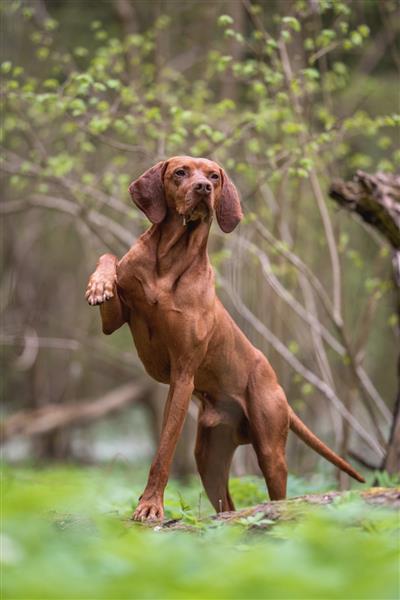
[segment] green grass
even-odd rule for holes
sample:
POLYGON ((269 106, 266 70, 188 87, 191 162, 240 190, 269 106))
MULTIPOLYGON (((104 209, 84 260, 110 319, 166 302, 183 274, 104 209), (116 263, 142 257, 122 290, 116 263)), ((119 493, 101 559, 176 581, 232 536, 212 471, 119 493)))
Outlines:
MULTIPOLYGON (((212 513, 197 480, 185 485, 172 482, 168 487, 166 498, 166 517, 183 516, 197 527, 199 533, 156 531, 127 521, 142 489, 144 472, 116 466, 92 468, 60 467, 40 470, 29 468, 4 468, 2 489, 2 599, 64 599, 94 600, 151 599, 209 599, 263 598, 280 599, 396 599, 399 595, 398 557, 399 553, 399 519, 393 511, 368 507, 353 494, 329 507, 310 509, 298 522, 283 522, 264 532, 250 531, 244 525, 230 526, 209 522, 200 528, 197 516, 212 513)), ((239 507, 265 500, 263 483, 255 477, 231 482, 232 493, 239 507)), ((333 485, 322 478, 312 483, 292 478, 290 482, 291 494, 322 491, 333 485)))

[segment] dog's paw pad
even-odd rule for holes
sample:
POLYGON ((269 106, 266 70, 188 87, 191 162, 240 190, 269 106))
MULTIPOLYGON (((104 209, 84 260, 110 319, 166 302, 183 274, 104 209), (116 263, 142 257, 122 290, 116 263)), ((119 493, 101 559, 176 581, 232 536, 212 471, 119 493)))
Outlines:
POLYGON ((92 276, 87 287, 85 295, 87 302, 92 306, 98 305, 103 303, 109 300, 114 297, 113 284, 108 281, 104 282, 103 280, 96 277, 97 276, 92 276))

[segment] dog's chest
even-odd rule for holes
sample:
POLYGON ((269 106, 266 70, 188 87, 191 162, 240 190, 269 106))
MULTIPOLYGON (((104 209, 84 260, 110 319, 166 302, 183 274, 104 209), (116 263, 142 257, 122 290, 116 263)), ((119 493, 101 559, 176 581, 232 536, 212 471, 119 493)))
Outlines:
POLYGON ((200 264, 191 265, 186 268, 178 264, 168 265, 168 269, 159 264, 153 254, 139 245, 123 258, 117 267, 117 283, 120 296, 124 303, 131 309, 153 320, 157 314, 175 312, 195 311, 201 307, 207 299, 214 296, 214 278, 212 270, 208 263, 204 266, 200 264))
POLYGON ((179 300, 185 297, 181 289, 178 291, 174 285, 174 281, 170 275, 162 277, 156 274, 154 269, 146 268, 137 260, 131 262, 127 268, 117 276, 119 294, 124 303, 132 310, 152 319, 161 311, 166 311, 178 309, 179 300))
POLYGON ((133 254, 119 264, 117 271, 118 292, 123 302, 130 310, 129 324, 138 353, 148 373, 157 380, 167 384, 170 374, 170 362, 173 356, 192 355, 194 348, 202 347, 209 335, 213 322, 213 314, 212 305, 215 299, 213 275, 211 268, 198 272, 188 269, 178 276, 173 271, 160 276, 147 257, 133 254))

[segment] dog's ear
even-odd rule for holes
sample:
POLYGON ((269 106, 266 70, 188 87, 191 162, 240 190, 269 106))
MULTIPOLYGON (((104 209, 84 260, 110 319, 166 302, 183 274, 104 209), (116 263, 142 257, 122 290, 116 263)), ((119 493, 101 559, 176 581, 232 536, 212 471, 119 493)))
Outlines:
POLYGON ((219 226, 223 232, 228 233, 232 232, 243 217, 240 201, 237 189, 223 170, 221 168, 222 188, 220 197, 216 205, 216 215, 219 226))
POLYGON ((157 224, 162 222, 166 215, 167 207, 165 196, 163 179, 167 165, 167 161, 161 161, 149 169, 137 179, 130 184, 129 191, 134 202, 153 224, 157 224))

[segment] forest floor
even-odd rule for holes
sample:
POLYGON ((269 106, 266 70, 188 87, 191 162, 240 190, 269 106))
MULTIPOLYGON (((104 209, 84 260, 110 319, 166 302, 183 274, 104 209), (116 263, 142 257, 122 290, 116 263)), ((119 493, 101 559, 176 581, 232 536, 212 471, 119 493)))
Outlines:
MULTIPOLYGON (((198 520, 195 525, 186 523, 184 518, 169 519, 159 525, 160 529, 183 530, 192 531, 204 524, 210 523, 210 520, 221 523, 246 525, 250 528, 269 529, 279 521, 295 521, 301 519, 314 507, 329 507, 333 504, 345 501, 357 501, 370 507, 385 508, 400 511, 400 487, 387 488, 383 487, 372 487, 362 491, 343 492, 333 491, 316 494, 309 494, 285 500, 265 502, 239 510, 224 512, 198 520)), ((154 526, 148 522, 149 527, 154 526)))
POLYGON ((399 481, 384 474, 378 477, 379 487, 371 487, 375 474, 365 486, 356 484, 353 490, 343 493, 332 491, 334 484, 328 477, 320 475, 308 480, 291 476, 289 482, 289 501, 266 502, 262 479, 251 477, 230 480, 230 488, 238 510, 215 516, 196 477, 185 484, 171 480, 166 493, 166 521, 162 524, 144 525, 133 523, 130 518, 145 479, 145 471, 128 465, 113 465, 95 467, 60 466, 44 468, 20 467, 4 467, 1 498, 2 538, 2 598, 28 600, 102 600, 147 598, 162 599, 234 599, 238 598, 305 599, 352 599, 395 600, 400 596, 398 561, 400 556, 399 481))

